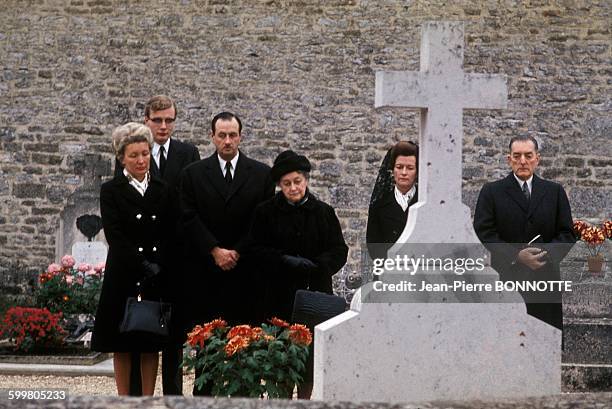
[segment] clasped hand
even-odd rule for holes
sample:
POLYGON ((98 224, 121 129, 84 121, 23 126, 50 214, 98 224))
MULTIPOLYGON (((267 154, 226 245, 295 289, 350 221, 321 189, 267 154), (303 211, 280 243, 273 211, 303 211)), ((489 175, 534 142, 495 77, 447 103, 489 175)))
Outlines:
POLYGON ((238 252, 234 250, 232 250, 216 247, 211 250, 211 254, 215 260, 215 264, 224 271, 228 271, 234 268, 237 264, 238 260, 240 256, 238 252))
POLYGON ((544 250, 534 247, 527 247, 519 252, 517 257, 519 262, 524 265, 528 267, 532 270, 536 270, 541 268, 547 263, 545 259, 547 252, 544 250))

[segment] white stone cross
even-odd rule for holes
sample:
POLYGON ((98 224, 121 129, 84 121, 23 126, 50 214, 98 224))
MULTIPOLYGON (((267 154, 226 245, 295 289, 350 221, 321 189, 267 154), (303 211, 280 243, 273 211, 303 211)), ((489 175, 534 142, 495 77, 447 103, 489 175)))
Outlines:
POLYGON ((469 209, 461 203, 462 171, 463 109, 501 109, 507 106, 506 76, 502 75, 480 74, 468 74, 463 71, 464 28, 462 22, 425 22, 422 28, 420 72, 396 71, 376 72, 375 107, 392 106, 419 109, 421 114, 419 145, 419 205, 409 213, 409 218, 405 231, 397 242, 427 242, 425 229, 430 232, 437 227, 452 234, 447 241, 453 243, 479 243, 472 227, 469 209))
MULTIPOLYGON (((511 398, 547 395, 560 393, 561 375, 561 331, 526 314, 525 306, 517 295, 490 302, 451 302, 434 298, 432 302, 397 302, 389 295, 385 302, 353 303, 350 310, 316 326, 314 341, 314 383, 313 398, 333 401, 418 402, 430 400, 511 398)), ((419 171, 419 202, 411 207, 406 228, 387 256, 420 254, 421 246, 454 254, 467 248, 478 247, 484 249, 475 235, 468 207, 461 202, 462 162, 462 110, 468 108, 502 108, 506 106, 506 79, 500 75, 467 74, 462 71, 463 51, 463 27, 461 23, 438 22, 423 24, 420 72, 381 72, 376 77, 376 106, 386 105, 421 109, 419 171)), ((361 300, 361 294, 375 293, 374 283, 368 283, 355 293, 354 300, 361 300)), ((487 265, 479 278, 496 279, 497 273, 487 265)), ((445 276, 436 272, 427 275, 436 280, 446 280, 445 276)), ((386 284, 383 276, 377 284, 386 284)))

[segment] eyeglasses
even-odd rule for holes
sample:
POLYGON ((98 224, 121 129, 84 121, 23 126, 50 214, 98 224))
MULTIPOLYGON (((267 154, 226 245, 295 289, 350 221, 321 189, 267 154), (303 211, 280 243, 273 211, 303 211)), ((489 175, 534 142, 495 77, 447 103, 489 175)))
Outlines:
POLYGON ((164 123, 167 125, 172 125, 175 121, 176 118, 148 118, 157 125, 162 125, 160 124, 164 123))

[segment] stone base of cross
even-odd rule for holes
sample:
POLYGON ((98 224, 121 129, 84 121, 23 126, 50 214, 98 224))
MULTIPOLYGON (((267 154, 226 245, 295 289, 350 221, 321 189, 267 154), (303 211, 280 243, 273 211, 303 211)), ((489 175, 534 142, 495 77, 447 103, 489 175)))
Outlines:
POLYGON ((413 402, 437 400, 457 400, 511 398, 560 394, 561 380, 561 331, 527 315, 523 304, 426 304, 406 303, 380 304, 363 304, 360 311, 348 311, 315 327, 315 370, 313 399, 332 401, 373 402, 413 402))

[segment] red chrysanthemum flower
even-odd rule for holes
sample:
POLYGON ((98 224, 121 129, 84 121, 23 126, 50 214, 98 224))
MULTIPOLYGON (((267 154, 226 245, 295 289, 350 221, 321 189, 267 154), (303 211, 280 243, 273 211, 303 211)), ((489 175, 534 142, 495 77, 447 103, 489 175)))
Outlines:
POLYGON ((299 324, 294 324, 289 327, 289 339, 294 343, 298 345, 305 346, 309 346, 312 341, 312 336, 310 331, 305 325, 299 324))
POLYGON ((290 324, 283 320, 276 317, 272 317, 269 321, 272 325, 282 328, 287 328, 291 325, 290 324))
POLYGON ((606 238, 611 239, 612 239, 612 220, 605 220, 603 224, 603 230, 606 237, 606 238))
POLYGON ((229 339, 233 338, 237 336, 241 336, 247 338, 251 338, 252 336, 252 330, 250 326, 248 325, 237 325, 230 329, 230 330, 227 334, 227 338, 229 339))
POLYGON ((585 222, 581 220, 575 220, 573 223, 573 230, 579 235, 581 235, 584 230, 589 227, 588 223, 585 222))
POLYGON ((227 323, 224 319, 219 318, 205 324, 204 327, 207 331, 211 331, 211 332, 216 329, 224 329, 227 327, 227 323))
POLYGON ((263 328, 257 327, 251 329, 251 339, 256 341, 261 339, 263 337, 264 333, 262 329, 263 328))
POLYGON ((601 244, 605 241, 605 235, 603 229, 595 226, 591 226, 583 230, 581 234, 581 239, 589 245, 594 246, 601 244))
POLYGON ((203 327, 198 325, 188 334, 187 341, 191 347, 195 347, 197 344, 201 349, 204 345, 204 342, 209 339, 212 335, 212 331, 208 331, 203 327))
POLYGON ((231 338, 224 348, 227 357, 231 357, 236 353, 247 348, 250 343, 250 339, 242 336, 238 336, 231 338))

